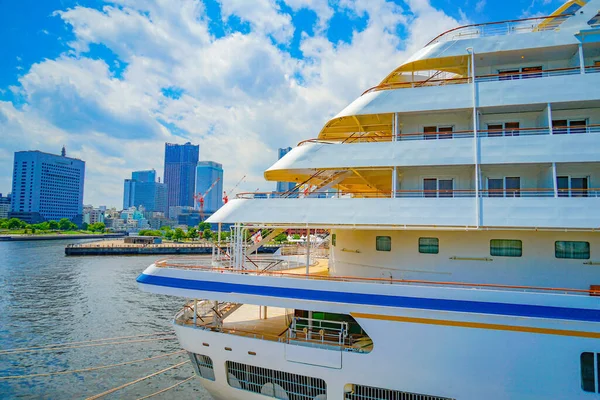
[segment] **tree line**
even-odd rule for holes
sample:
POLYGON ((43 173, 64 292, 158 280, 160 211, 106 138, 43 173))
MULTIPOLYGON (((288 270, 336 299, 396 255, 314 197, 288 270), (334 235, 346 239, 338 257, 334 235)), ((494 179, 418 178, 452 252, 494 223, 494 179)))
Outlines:
MULTIPOLYGON (((24 230, 26 234, 30 231, 32 233, 50 231, 68 231, 79 230, 78 226, 67 218, 63 218, 58 221, 52 220, 34 224, 29 224, 17 218, 11 218, 9 219, 0 219, 0 229, 15 230, 24 230)), ((94 232, 104 232, 106 228, 104 222, 99 222, 91 224, 84 223, 82 226, 82 230, 94 232)))

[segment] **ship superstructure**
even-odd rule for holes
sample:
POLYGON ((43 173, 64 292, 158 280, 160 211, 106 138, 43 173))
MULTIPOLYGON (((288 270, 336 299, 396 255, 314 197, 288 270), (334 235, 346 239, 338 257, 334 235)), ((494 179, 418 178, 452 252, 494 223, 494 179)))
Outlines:
POLYGON ((200 380, 216 399, 403 399, 437 400, 460 399, 600 399, 600 160, 600 0, 570 0, 551 16, 466 26, 444 32, 328 122, 317 137, 301 143, 264 173, 267 180, 297 183, 296 189, 283 193, 242 193, 215 213, 208 222, 233 225, 229 242, 217 241, 210 266, 182 260, 156 262, 137 279, 143 290, 191 299, 175 317, 174 327, 183 348, 189 352, 200 380), (256 250, 279 234, 293 230, 305 235, 304 255, 255 256, 256 250), (247 238, 260 231, 260 238, 249 244, 247 238))

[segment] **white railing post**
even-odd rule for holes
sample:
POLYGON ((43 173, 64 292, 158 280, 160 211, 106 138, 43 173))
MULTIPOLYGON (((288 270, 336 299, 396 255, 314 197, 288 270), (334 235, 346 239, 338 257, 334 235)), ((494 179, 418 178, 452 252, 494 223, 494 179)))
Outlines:
POLYGON ((306 273, 307 277, 309 275, 310 261, 310 229, 307 229, 306 242, 306 273))
POLYGON ((557 171, 556 164, 554 161, 552 164, 553 185, 554 193, 554 197, 557 198, 558 196, 558 190, 557 175, 557 171))
MULTIPOLYGON (((579 60, 580 66, 580 72, 581 74, 585 74, 585 62, 583 48, 583 43, 581 40, 578 45, 579 60)), ((583 40, 583 37, 580 39, 583 40)))
POLYGON ((480 156, 479 151, 478 124, 477 101, 477 88, 475 66, 475 55, 474 48, 471 47, 466 49, 471 55, 470 71, 472 79, 472 86, 473 120, 473 151, 475 171, 475 209, 476 227, 479 228, 481 219, 481 202, 479 197, 480 193, 480 182, 479 159, 480 156))
POLYGON ((552 115, 551 103, 548 103, 547 106, 547 114, 549 130, 549 134, 552 135, 553 135, 552 115))

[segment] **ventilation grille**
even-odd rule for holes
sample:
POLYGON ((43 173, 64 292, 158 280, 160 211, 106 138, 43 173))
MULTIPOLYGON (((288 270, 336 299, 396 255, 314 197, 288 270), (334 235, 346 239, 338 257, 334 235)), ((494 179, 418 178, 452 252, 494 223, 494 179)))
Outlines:
POLYGON ((212 359, 208 356, 187 352, 190 358, 194 369, 197 375, 203 378, 215 381, 215 378, 212 359))
POLYGON ((228 382, 230 386, 236 388, 252 392, 279 399, 300 400, 326 399, 326 384, 324 380, 305 376, 258 367, 235 362, 227 361, 226 365, 228 382))
POLYGON ((380 388, 360 385, 353 385, 353 391, 345 394, 344 400, 455 400, 450 398, 407 392, 380 388))

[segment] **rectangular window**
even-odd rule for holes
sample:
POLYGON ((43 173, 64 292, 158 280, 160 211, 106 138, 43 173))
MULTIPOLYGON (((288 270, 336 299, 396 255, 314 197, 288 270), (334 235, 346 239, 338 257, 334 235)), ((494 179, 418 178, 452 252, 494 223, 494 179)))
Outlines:
POLYGON ((495 239, 491 239, 490 242, 490 253, 492 256, 515 257, 522 257, 522 240, 495 239))
POLYGON ((590 246, 589 242, 577 241, 555 241, 555 258, 574 259, 590 259, 590 246))
POLYGON ((446 179, 428 178, 424 178, 423 183, 424 197, 453 197, 453 179, 446 179))
POLYGON ((542 76, 542 70, 543 70, 542 66, 536 66, 532 67, 526 67, 522 68, 522 79, 535 78, 543 77, 542 76))
POLYGON ((424 138, 425 140, 442 139, 449 139, 453 137, 452 133, 454 130, 454 126, 427 126, 423 128, 424 138))
POLYGON ((499 80, 508 80, 519 79, 519 77, 520 69, 507 69, 509 70, 504 70, 498 71, 499 75, 499 80))
POLYGON ((207 356, 188 352, 193 368, 197 375, 203 378, 215 381, 212 359, 207 356))
POLYGON ((586 133, 588 124, 588 119, 577 119, 571 120, 563 119, 561 120, 553 120, 552 123, 553 130, 553 134, 577 134, 586 133))
POLYGON ((520 177, 506 177, 502 178, 488 178, 488 197, 520 197, 520 177))
POLYGON ((376 239, 376 250, 379 251, 391 251, 391 237, 389 236, 377 236, 376 239))
POLYGON ((589 188, 589 177, 578 177, 558 176, 557 181, 558 197, 587 197, 589 194, 588 188, 589 188))
POLYGON ((421 237, 423 238, 419 238, 419 253, 426 254, 438 254, 439 252, 439 239, 437 238, 433 238, 421 237))
POLYGON ((332 246, 336 246, 336 234, 332 234, 332 238, 331 240, 332 246))
POLYGON ((583 391, 596 393, 596 383, 595 358, 595 354, 591 352, 585 352, 580 355, 581 377, 581 386, 583 391))

